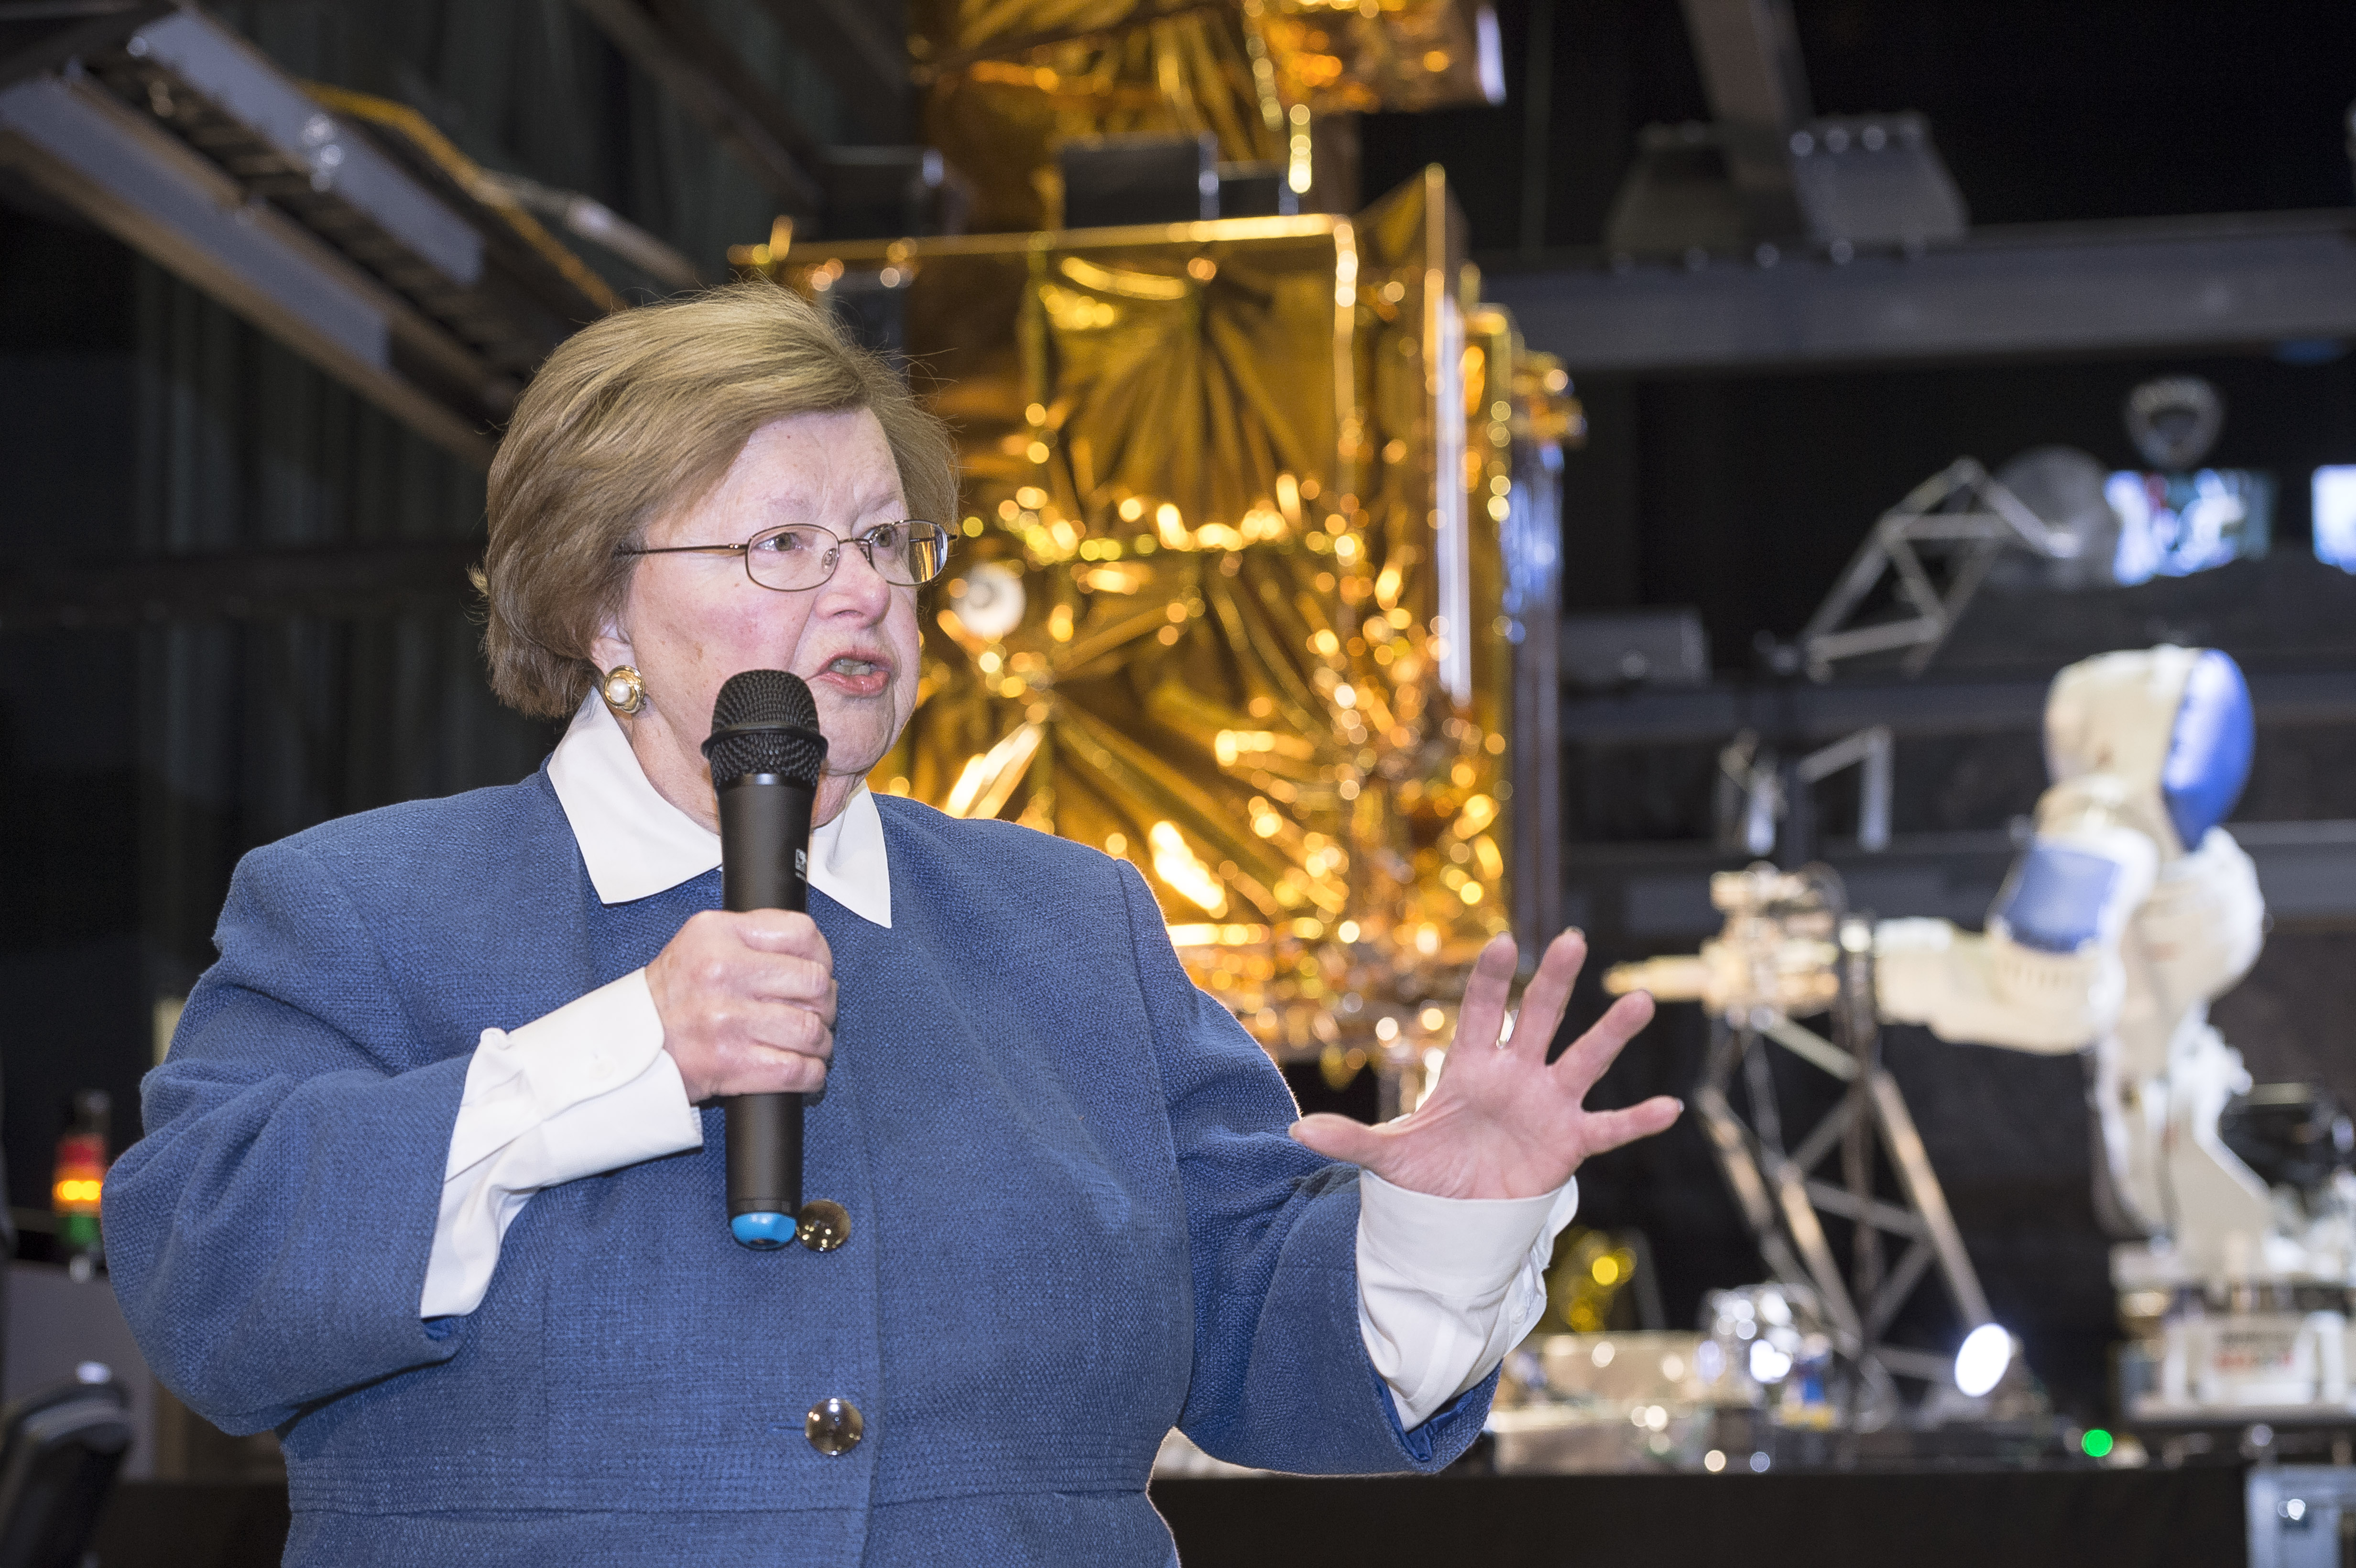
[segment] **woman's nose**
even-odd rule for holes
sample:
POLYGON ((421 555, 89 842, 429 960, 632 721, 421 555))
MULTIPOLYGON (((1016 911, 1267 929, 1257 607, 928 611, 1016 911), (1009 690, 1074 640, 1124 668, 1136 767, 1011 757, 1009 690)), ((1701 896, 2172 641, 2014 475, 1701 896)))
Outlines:
POLYGON ((862 539, 847 539, 838 546, 838 555, 833 572, 825 587, 825 596, 830 599, 841 596, 838 603, 865 609, 888 603, 892 585, 884 578, 873 559, 873 543, 862 539))

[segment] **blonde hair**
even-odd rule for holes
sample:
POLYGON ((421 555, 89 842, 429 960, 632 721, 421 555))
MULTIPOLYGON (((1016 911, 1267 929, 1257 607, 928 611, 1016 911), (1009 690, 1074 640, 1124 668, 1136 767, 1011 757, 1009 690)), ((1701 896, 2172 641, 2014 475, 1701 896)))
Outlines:
POLYGON ((618 553, 656 519, 700 501, 720 480, 751 435, 766 423, 793 415, 866 409, 876 416, 893 453, 911 517, 955 526, 955 457, 947 428, 918 403, 889 364, 849 341, 827 311, 768 282, 743 282, 606 316, 560 345, 524 391, 487 475, 488 549, 474 579, 486 602, 485 651, 494 690, 503 702, 529 715, 562 719, 577 708, 599 675, 588 653, 594 638, 620 607, 634 560, 618 553))

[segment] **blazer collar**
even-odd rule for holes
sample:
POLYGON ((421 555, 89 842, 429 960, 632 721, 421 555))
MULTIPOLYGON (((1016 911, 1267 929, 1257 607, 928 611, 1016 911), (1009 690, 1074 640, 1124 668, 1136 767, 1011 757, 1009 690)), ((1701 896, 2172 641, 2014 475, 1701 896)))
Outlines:
MULTIPOLYGON (((600 901, 608 905, 636 901, 674 889, 721 866, 721 839, 662 797, 646 778, 618 722, 594 690, 579 709, 546 768, 600 901)), ((862 785, 835 819, 812 830, 809 884, 862 919, 887 930, 892 924, 889 869, 880 813, 871 793, 862 785)))

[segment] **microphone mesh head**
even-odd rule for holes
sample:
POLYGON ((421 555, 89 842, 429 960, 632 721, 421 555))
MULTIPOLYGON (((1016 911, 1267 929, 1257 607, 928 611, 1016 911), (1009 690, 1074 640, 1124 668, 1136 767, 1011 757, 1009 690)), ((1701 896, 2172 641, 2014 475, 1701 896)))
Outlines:
POLYGON ((813 697, 802 678, 782 670, 755 669, 737 673, 723 684, 715 701, 712 735, 704 744, 715 788, 753 773, 779 774, 805 787, 817 787, 828 745, 820 732, 813 697))

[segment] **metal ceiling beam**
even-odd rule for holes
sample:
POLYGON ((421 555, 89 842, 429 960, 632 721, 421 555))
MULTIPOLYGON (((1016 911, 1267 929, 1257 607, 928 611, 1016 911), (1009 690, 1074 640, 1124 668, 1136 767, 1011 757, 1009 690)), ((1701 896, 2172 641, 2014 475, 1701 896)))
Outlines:
POLYGON ((1708 258, 1707 265, 1639 264, 1595 254, 1547 268, 1502 254, 1484 276, 1484 295, 1512 310, 1531 347, 1560 356, 1573 374, 1762 369, 2043 354, 2244 347, 2297 339, 2356 337, 2356 214, 2326 211, 1977 229, 1966 240, 1914 253, 1857 254, 1843 265, 1820 253, 1708 258))
MULTIPOLYGON (((1709 903, 1708 877, 1713 871, 1736 869, 1749 857, 1700 843, 1568 844, 1563 861, 1565 918, 1599 941, 1678 944, 1719 931, 1725 916, 1709 903)), ((2009 833, 1996 831, 1897 836, 1885 851, 1867 855, 1840 841, 1824 846, 1821 858, 1842 874, 1852 908, 1866 909, 1883 918, 1929 915, 1979 928, 2019 851, 2009 833)), ((2344 922, 2356 914, 2356 821, 2227 823, 2228 829, 2252 858, 2269 914, 2276 922, 2344 922)))
POLYGON ((117 47, 132 31, 178 8, 171 0, 60 0, 55 4, 0 3, 0 85, 62 68, 67 60, 117 47))
POLYGON ((136 0, 62 0, 57 5, 0 5, 0 162, 21 172, 30 185, 211 296, 473 467, 487 466, 496 428, 524 383, 556 344, 616 304, 610 292, 535 225, 481 202, 463 159, 406 140, 378 141, 366 119, 371 100, 305 87, 244 39, 191 5, 136 0))
POLYGON ((1743 123, 1788 133, 1813 116, 1814 112, 1789 0, 1683 0, 1682 8, 1715 120, 1721 123, 1743 123))
POLYGON ((804 217, 819 211, 822 189, 809 171, 822 156, 823 146, 742 62, 734 49, 691 0, 575 0, 624 53, 672 93, 682 107, 750 169, 791 212, 804 217))
POLYGON ((438 444, 476 467, 487 467, 493 444, 484 431, 500 378, 466 347, 355 262, 159 126, 85 80, 38 76, 0 91, 0 155, 54 197, 247 318, 438 444))
POLYGON ((837 89, 837 97, 865 141, 878 144, 914 141, 913 91, 909 57, 901 37, 880 24, 873 11, 859 0, 764 0, 764 5, 787 37, 825 71, 837 89))
MULTIPOLYGON (((1823 684, 1668 686, 1645 687, 1622 694, 1570 693, 1562 699, 1561 735, 1566 746, 1723 742, 1745 728, 1769 731, 1799 743, 1834 740, 1872 725, 1886 725, 1901 739, 2014 732, 2040 734, 2051 679, 2039 678, 1837 680, 1823 684)), ((2256 720, 2263 725, 2356 724, 2356 684, 2343 668, 2255 670, 2247 673, 2256 720)))
POLYGON ((466 572, 482 556, 482 540, 359 545, 136 559, 99 566, 0 570, 0 635, 180 622, 386 613, 423 603, 464 603, 472 592, 466 572))
POLYGON ((1806 232, 1797 198, 1791 137, 1814 113, 1789 0, 1683 0, 1682 8, 1715 120, 1722 133, 1729 173, 1747 212, 1751 233, 1780 236, 1806 232))

